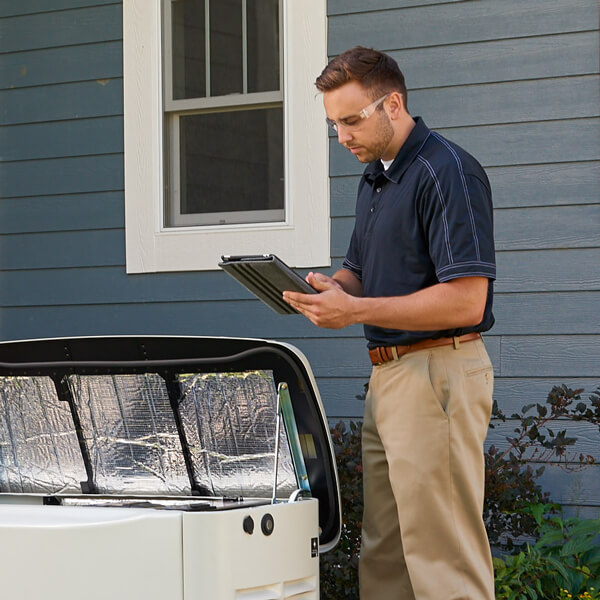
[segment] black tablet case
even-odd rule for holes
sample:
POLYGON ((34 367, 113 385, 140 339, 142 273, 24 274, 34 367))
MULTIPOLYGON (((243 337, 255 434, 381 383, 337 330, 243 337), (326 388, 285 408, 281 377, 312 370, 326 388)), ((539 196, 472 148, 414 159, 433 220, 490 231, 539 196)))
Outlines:
POLYGON ((298 312, 283 300, 282 295, 283 290, 297 291, 304 293, 318 293, 312 287, 275 255, 247 256, 223 256, 219 266, 275 311, 280 314, 297 314, 298 312))

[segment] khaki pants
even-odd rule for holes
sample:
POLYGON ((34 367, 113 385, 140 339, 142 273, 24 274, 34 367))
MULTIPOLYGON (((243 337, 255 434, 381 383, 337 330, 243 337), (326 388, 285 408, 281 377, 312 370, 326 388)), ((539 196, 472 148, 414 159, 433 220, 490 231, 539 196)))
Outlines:
POLYGON ((484 490, 484 471, 483 448, 492 408, 493 371, 483 340, 461 343, 458 349, 451 345, 418 351, 404 355, 399 359, 373 368, 366 400, 363 439, 364 512, 359 573, 362 600, 494 600, 494 588, 491 555, 482 517, 484 490))

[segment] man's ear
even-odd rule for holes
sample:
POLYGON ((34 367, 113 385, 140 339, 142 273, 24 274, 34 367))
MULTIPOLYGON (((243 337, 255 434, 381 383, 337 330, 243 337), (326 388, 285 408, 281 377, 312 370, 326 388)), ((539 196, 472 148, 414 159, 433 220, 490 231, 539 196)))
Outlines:
POLYGON ((401 114, 405 112, 404 103, 404 99, 401 93, 396 91, 390 93, 386 102, 390 117, 392 120, 399 118, 401 114))

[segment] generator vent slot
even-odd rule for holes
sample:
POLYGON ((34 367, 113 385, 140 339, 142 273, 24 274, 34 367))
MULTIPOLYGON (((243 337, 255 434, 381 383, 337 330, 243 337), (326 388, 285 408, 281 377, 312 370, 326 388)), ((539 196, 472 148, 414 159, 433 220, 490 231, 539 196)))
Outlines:
POLYGON ((310 577, 258 587, 249 588, 236 591, 235 600, 318 600, 317 578, 311 575, 310 577))

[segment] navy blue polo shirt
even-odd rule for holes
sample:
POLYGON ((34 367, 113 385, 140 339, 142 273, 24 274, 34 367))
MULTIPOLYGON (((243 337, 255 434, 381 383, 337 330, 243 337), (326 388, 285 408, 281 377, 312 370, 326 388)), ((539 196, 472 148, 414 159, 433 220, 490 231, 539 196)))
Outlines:
POLYGON ((492 313, 493 281, 496 275, 491 194, 489 181, 481 165, 463 149, 429 129, 418 116, 415 126, 387 171, 378 159, 367 166, 359 183, 355 227, 343 265, 360 279, 365 297, 385 297, 406 295, 438 283, 461 277, 480 276, 489 278, 490 282, 483 321, 475 327, 438 331, 403 331, 364 325, 368 347, 412 344, 424 339, 457 336, 467 333, 488 331, 495 321, 492 313))

